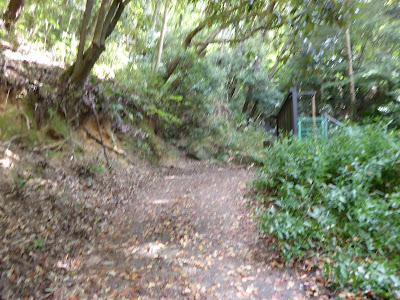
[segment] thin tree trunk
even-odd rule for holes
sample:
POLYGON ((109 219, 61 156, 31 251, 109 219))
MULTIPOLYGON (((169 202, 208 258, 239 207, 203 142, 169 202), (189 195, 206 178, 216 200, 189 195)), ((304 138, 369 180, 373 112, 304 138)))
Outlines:
MULTIPOLYGON (((94 44, 100 45, 101 43, 103 28, 105 27, 105 23, 107 15, 107 8, 110 4, 110 0, 103 0, 101 6, 99 10, 99 14, 98 16, 94 34, 93 41, 94 44)), ((116 1, 112 2, 115 3, 115 2, 116 1)))
POLYGON ((25 4, 25 0, 10 0, 7 10, 4 14, 3 17, 5 24, 5 28, 10 31, 11 26, 16 23, 19 18, 21 14, 21 12, 25 4))
MULTIPOLYGON (((194 29, 188 34, 182 44, 183 50, 186 51, 189 47, 191 44, 192 39, 194 38, 196 34, 206 27, 207 23, 206 21, 203 21, 194 29)), ((166 72, 164 76, 164 81, 166 82, 174 72, 178 66, 181 60, 181 57, 179 53, 171 62, 168 66, 166 72)))
MULTIPOLYGON (((222 61, 224 54, 224 50, 225 42, 222 42, 220 50, 220 54, 217 60, 217 65, 220 65, 222 61)), ((221 33, 221 39, 224 40, 225 38, 226 33, 226 29, 223 29, 221 33)))
POLYGON ((247 112, 251 99, 254 87, 251 85, 250 85, 247 92, 246 98, 244 104, 242 108, 242 113, 245 114, 247 112))
POLYGON ((350 29, 349 26, 346 30, 347 54, 348 52, 349 68, 350 88, 350 99, 351 101, 350 106, 350 110, 351 118, 354 119, 355 115, 355 102, 356 98, 355 89, 354 75, 352 59, 352 51, 350 35, 350 29))
POLYGON ((316 95, 314 94, 312 98, 312 110, 313 126, 313 132, 315 136, 316 134, 316 126, 317 128, 316 123, 316 95))
MULTIPOLYGON (((93 7, 93 0, 87 0, 86 5, 86 7, 83 18, 80 33, 80 42, 78 48, 76 63, 78 66, 82 64, 84 49, 85 51, 86 38, 87 40, 88 26, 93 7)), ((76 76, 76 74, 77 68, 73 71, 72 77, 76 76)))
POLYGON ((159 9, 159 5, 161 0, 157 0, 155 4, 154 12, 153 14, 152 21, 154 30, 158 29, 157 28, 158 22, 159 9))
POLYGON ((252 109, 249 115, 249 119, 253 118, 255 115, 257 111, 258 106, 258 102, 256 99, 253 105, 252 109))
POLYGON ((95 29, 97 22, 99 14, 99 9, 94 16, 89 26, 88 25, 87 34, 87 39, 92 39, 94 34, 95 29))
POLYGON ((163 45, 166 31, 167 27, 168 15, 168 8, 169 0, 166 0, 165 3, 164 13, 161 34, 159 42, 158 52, 156 65, 155 68, 155 72, 158 72, 160 66, 163 48, 163 45))
POLYGON ((144 9, 145 14, 148 15, 151 13, 151 2, 150 0, 146 0, 145 4, 144 9))

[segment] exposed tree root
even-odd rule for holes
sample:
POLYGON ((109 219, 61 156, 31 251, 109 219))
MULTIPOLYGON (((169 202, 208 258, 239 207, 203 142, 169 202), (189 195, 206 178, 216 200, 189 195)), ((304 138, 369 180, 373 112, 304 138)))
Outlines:
POLYGON ((57 149, 57 150, 61 148, 69 139, 70 141, 71 136, 70 136, 59 142, 47 145, 39 146, 41 147, 36 147, 31 150, 34 152, 41 152, 49 150, 57 149))
POLYGON ((85 127, 83 127, 84 130, 88 135, 91 138, 101 145, 110 150, 124 157, 128 162, 132 163, 127 156, 125 151, 122 150, 117 148, 116 146, 112 147, 106 144, 105 145, 103 141, 97 137, 92 133, 85 127))

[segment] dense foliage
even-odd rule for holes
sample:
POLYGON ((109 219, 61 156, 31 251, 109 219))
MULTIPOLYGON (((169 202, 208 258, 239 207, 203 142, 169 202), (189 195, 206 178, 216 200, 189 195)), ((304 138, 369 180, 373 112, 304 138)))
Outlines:
POLYGON ((317 254, 324 262, 328 284, 354 290, 372 290, 377 297, 395 298, 400 289, 400 147, 398 132, 387 130, 383 125, 375 126, 354 127, 342 131, 329 140, 308 139, 304 141, 289 139, 283 139, 267 152, 268 157, 254 185, 258 192, 256 213, 262 232, 274 234, 278 240, 278 246, 285 258, 295 257, 304 259, 317 254))

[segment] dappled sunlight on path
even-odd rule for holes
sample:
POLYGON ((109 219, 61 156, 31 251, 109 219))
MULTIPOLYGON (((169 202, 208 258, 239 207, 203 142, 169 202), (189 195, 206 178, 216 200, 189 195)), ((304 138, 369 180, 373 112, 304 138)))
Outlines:
POLYGON ((245 184, 253 179, 253 171, 245 168, 235 167, 219 167, 196 162, 188 164, 185 168, 171 168, 166 170, 141 190, 131 204, 121 207, 111 227, 99 235, 97 249, 83 256, 82 281, 75 289, 90 297, 133 298, 138 297, 153 298, 236 299, 240 298, 269 299, 303 299, 305 294, 299 281, 293 271, 282 269, 282 264, 276 262, 276 254, 265 249, 265 245, 259 240, 255 224, 246 208, 247 201, 244 196, 248 189, 245 184))

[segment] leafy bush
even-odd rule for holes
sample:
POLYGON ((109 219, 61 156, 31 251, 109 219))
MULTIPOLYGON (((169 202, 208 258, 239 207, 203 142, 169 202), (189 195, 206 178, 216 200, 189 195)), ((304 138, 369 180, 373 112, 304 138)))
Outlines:
POLYGON ((350 130, 344 130, 328 140, 309 139, 302 141, 291 139, 283 139, 267 152, 267 157, 253 185, 258 192, 255 211, 259 222, 260 229, 265 233, 272 233, 278 240, 278 247, 283 255, 288 261, 291 257, 304 258, 317 254, 325 263, 326 277, 330 279, 329 284, 333 287, 368 290, 372 290, 379 297, 393 298, 399 296, 400 282, 400 148, 398 131, 388 131, 382 126, 371 126, 355 127, 350 130))

